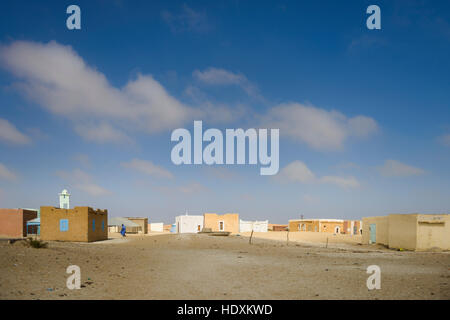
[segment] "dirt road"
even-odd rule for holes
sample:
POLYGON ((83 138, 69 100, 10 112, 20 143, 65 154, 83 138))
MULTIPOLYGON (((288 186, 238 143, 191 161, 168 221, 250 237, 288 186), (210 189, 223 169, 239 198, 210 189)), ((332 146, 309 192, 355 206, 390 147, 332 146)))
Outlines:
POLYGON ((205 235, 187 235, 166 234, 152 236, 128 237, 126 241, 118 239, 95 243, 74 243, 50 242, 47 249, 37 249, 26 247, 20 242, 10 244, 0 241, 0 299, 450 299, 450 252, 434 253, 401 252, 370 246, 350 244, 340 247, 326 247, 300 242, 291 242, 288 247, 285 242, 255 238, 253 244, 249 245, 248 238, 242 236, 216 237, 205 235), (69 291, 66 286, 66 268, 70 265, 78 265, 81 269, 82 289, 69 291), (370 265, 378 265, 381 269, 381 289, 369 291, 366 285, 367 275, 366 268, 370 265))

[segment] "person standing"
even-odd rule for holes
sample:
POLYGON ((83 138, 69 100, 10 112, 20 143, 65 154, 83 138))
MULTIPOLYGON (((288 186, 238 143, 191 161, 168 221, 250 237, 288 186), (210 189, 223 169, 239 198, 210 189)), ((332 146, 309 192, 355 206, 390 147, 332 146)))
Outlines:
POLYGON ((126 226, 125 228, 124 224, 122 224, 121 231, 120 232, 123 237, 127 236, 126 235, 126 226))

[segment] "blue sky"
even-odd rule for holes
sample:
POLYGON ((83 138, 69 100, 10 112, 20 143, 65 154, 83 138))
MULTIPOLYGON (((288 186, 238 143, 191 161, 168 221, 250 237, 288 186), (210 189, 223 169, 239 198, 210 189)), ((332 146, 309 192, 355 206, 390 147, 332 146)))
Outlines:
POLYGON ((243 219, 267 219, 277 224, 302 215, 312 218, 355 218, 392 213, 449 213, 450 191, 450 4, 446 1, 160 1, 3 1, 0 15, 0 207, 38 207, 42 205, 57 205, 57 194, 65 187, 72 193, 72 204, 107 208, 112 216, 148 216, 151 221, 171 223, 180 213, 239 212, 243 219), (259 166, 175 166, 170 159, 172 130, 181 127, 192 130, 194 120, 202 120, 204 128, 280 128, 280 172, 272 177, 259 175, 259 166), (381 30, 367 30, 365 8, 376 3, 381 9, 381 30), (67 30, 66 9, 72 3, 81 7, 81 30, 67 30))

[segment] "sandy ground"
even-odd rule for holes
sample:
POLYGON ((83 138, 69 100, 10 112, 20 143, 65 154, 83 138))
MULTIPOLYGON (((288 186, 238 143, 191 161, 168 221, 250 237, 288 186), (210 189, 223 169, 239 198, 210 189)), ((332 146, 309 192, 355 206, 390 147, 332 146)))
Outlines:
POLYGON ((24 246, 22 242, 11 244, 0 240, 0 299, 236 299, 450 299, 450 252, 419 252, 395 251, 376 246, 358 245, 358 237, 350 239, 330 235, 326 249, 326 237, 299 233, 290 233, 290 242, 286 244, 286 232, 270 232, 265 234, 254 234, 252 246, 247 235, 224 237, 216 237, 205 235, 189 235, 163 234, 118 238, 96 243, 74 243, 50 242, 47 249, 35 249, 24 246), (81 269, 82 289, 69 291, 66 286, 66 268, 70 265, 78 265, 81 269), (381 289, 368 291, 366 284, 367 276, 366 267, 376 264, 381 268, 381 289))

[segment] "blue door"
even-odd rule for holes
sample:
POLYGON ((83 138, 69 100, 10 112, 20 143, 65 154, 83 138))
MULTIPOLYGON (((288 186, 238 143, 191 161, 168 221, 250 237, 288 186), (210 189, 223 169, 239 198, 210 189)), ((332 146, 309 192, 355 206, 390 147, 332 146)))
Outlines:
POLYGON ((376 224, 370 224, 370 243, 376 243, 376 224))

